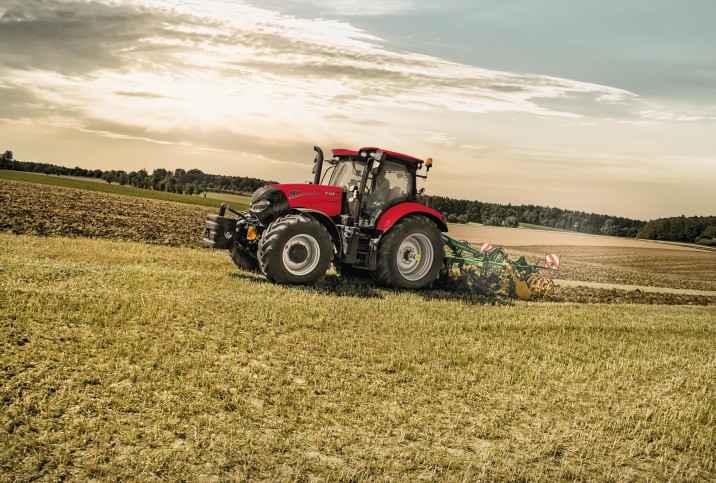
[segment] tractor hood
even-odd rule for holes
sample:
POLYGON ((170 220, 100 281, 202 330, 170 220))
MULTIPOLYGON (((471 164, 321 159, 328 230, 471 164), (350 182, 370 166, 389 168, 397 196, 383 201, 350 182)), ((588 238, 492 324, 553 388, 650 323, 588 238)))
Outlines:
POLYGON ((291 208, 304 208, 319 211, 330 217, 335 217, 341 214, 343 191, 336 186, 308 184, 276 184, 263 187, 255 191, 251 199, 250 211, 256 215, 262 222, 271 218, 282 215, 291 208))

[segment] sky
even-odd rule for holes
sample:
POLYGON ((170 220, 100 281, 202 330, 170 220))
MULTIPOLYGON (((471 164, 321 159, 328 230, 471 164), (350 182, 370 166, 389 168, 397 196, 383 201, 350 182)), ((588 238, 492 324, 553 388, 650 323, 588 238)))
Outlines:
POLYGON ((716 28, 716 2, 705 0, 516 0, 508 2, 494 0, 255 0, 175 0, 0 0, 0 151, 11 150, 17 159, 96 169, 198 168, 209 173, 258 177, 289 183, 311 180, 313 144, 325 149, 376 146, 435 161, 427 181, 421 183, 427 193, 497 203, 534 204, 642 219, 683 215, 716 215, 716 28))

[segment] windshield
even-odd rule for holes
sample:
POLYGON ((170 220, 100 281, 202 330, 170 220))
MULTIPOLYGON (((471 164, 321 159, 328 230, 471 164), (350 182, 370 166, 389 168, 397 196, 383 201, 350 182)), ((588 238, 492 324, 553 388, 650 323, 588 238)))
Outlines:
POLYGON ((329 185, 340 187, 347 190, 352 185, 359 186, 365 166, 365 160, 358 160, 344 159, 337 164, 329 182, 329 185))

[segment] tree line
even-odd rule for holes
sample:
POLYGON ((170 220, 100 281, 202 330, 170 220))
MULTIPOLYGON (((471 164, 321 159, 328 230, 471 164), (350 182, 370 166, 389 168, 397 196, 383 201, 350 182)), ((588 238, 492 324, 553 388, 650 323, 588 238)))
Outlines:
POLYGON ((590 234, 597 234, 626 237, 634 237, 647 222, 627 218, 605 215, 534 205, 506 205, 438 196, 423 196, 420 201, 442 213, 449 222, 458 223, 474 222, 492 226, 498 226, 517 227, 521 223, 538 225, 590 234))
POLYGON ((127 185, 139 188, 193 195, 198 195, 207 191, 250 193, 267 184, 273 184, 277 182, 250 177, 217 175, 207 174, 198 169, 185 170, 181 169, 170 170, 164 169, 154 169, 151 174, 143 169, 136 171, 127 172, 123 170, 90 170, 78 167, 72 168, 45 163, 21 161, 15 159, 12 151, 6 151, 0 155, 0 169, 28 172, 43 173, 49 175, 63 175, 85 177, 101 179, 109 183, 115 182, 121 185, 127 185))
POLYGON ((652 220, 646 223, 637 234, 638 238, 657 240, 674 241, 696 243, 711 246, 716 246, 716 216, 700 216, 686 217, 682 215, 681 217, 674 217, 652 220))
MULTIPOLYGON (((449 223, 480 223, 490 226, 518 227, 520 223, 531 224, 590 234, 697 243, 716 246, 716 217, 676 217, 653 220, 648 222, 632 219, 536 205, 507 205, 446 197, 421 195, 418 200, 440 212, 449 223)), ((273 184, 278 182, 248 177, 205 174, 199 169, 183 170, 154 169, 151 174, 144 170, 127 172, 122 170, 88 170, 80 167, 70 168, 49 164, 15 160, 12 151, 6 151, 0 155, 0 169, 40 173, 51 175, 66 175, 96 178, 140 188, 196 195, 210 191, 230 193, 250 193, 267 184, 273 184)))

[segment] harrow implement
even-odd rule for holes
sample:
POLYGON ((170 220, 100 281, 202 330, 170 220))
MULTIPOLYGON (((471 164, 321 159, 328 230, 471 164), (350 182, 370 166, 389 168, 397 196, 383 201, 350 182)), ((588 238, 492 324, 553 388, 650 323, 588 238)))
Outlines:
POLYGON ((503 248, 485 243, 478 249, 474 247, 467 241, 459 241, 442 233, 442 239, 446 248, 445 262, 448 273, 456 269, 469 277, 478 285, 476 271, 484 275, 491 273, 497 273, 503 277, 513 281, 516 295, 523 300, 548 296, 554 289, 554 282, 549 278, 537 273, 544 269, 559 270, 559 256, 555 254, 548 254, 543 266, 530 264, 523 255, 516 260, 511 260, 503 248))

